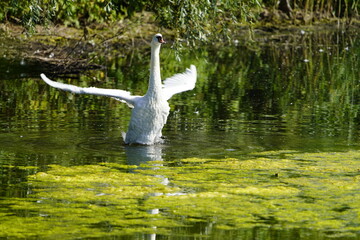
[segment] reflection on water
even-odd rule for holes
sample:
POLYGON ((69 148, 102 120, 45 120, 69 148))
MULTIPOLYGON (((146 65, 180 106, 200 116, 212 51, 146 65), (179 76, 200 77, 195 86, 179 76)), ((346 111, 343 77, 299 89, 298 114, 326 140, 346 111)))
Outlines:
POLYGON ((162 150, 164 146, 159 144, 158 145, 146 146, 126 146, 125 149, 126 156, 127 162, 130 165, 140 165, 145 163, 145 164, 151 161, 162 161, 162 150))
MULTIPOLYGON (((125 149, 127 164, 132 165, 136 165, 140 166, 142 164, 147 164, 153 167, 151 168, 157 170, 158 167, 163 165, 160 163, 162 160, 162 149, 164 146, 160 144, 156 145, 148 146, 126 146, 125 149), (156 163, 152 163, 152 161, 156 161, 156 163)), ((169 180, 165 177, 160 175, 154 175, 161 179, 161 183, 165 186, 169 184, 169 180)), ((148 209, 147 212, 151 214, 155 215, 160 213, 160 209, 155 208, 153 209, 148 209)), ((154 233, 146 235, 147 239, 155 240, 158 236, 154 233)), ((154 192, 149 194, 151 196, 159 196, 163 193, 154 192)), ((157 226, 153 226, 154 231, 156 231, 157 226)))
MULTIPOLYGON (((163 133, 166 142, 162 145, 148 146, 124 146, 120 132, 126 131, 131 112, 126 105, 111 99, 93 96, 74 95, 50 88, 37 77, 27 78, 38 72, 31 64, 26 69, 26 63, 19 66, 2 58, 0 70, 7 73, 0 75, 0 197, 25 197, 32 191, 25 183, 27 176, 37 171, 46 171, 48 165, 55 164, 66 166, 96 164, 105 162, 133 165, 142 165, 154 161, 153 168, 161 166, 161 162, 169 162, 175 166, 180 159, 194 157, 220 159, 226 157, 243 158, 246 154, 261 151, 287 149, 311 152, 359 150, 360 65, 359 60, 360 40, 357 32, 330 31, 316 31, 303 34, 292 33, 259 40, 259 44, 250 48, 240 44, 236 46, 208 47, 184 55, 181 63, 174 61, 172 49, 164 48, 161 53, 163 78, 182 71, 192 63, 197 66, 199 75, 196 88, 192 91, 175 96, 170 100, 171 112, 163 133), (36 170, 29 168, 22 170, 14 167, 37 166, 36 170)), ((78 79, 62 79, 67 82, 75 85, 125 89, 137 94, 146 92, 149 58, 134 50, 131 55, 121 58, 108 59, 109 67, 108 72, 94 71, 85 73, 78 79)), ((305 229, 279 230, 265 230, 260 228, 232 230, 233 236, 249 236, 242 239, 260 238, 265 239, 322 239, 318 232, 305 229)), ((229 233, 224 230, 212 230, 212 223, 197 222, 187 228, 174 229, 180 234, 201 234, 214 237, 222 237, 229 233)), ((168 184, 169 179, 164 179, 164 184, 168 184)))

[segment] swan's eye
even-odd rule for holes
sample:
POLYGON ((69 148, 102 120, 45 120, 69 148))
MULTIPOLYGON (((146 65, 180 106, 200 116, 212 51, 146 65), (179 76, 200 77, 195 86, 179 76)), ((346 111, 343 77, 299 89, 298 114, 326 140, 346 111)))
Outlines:
POLYGON ((165 43, 165 42, 162 37, 163 36, 158 36, 155 38, 157 38, 159 43, 165 43))

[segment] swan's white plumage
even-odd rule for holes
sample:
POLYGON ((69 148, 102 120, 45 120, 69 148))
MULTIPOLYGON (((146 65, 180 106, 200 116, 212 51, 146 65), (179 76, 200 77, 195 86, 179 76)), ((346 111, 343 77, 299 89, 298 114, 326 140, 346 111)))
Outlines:
POLYGON ((151 57, 150 72, 149 87, 147 93, 143 96, 133 96, 128 91, 113 89, 106 89, 91 87, 85 88, 53 81, 48 78, 43 74, 39 76, 48 84, 53 87, 74 93, 81 94, 90 94, 111 97, 126 103, 133 108, 131 118, 129 125, 128 132, 124 136, 124 140, 126 144, 130 144, 135 143, 149 145, 156 143, 161 142, 162 129, 166 122, 170 108, 167 101, 175 94, 194 89, 197 76, 196 68, 193 64, 185 72, 177 74, 167 79, 161 85, 160 68, 160 61, 159 54, 161 44, 165 42, 160 34, 156 34, 153 38, 151 44, 151 57))
POLYGON ((140 96, 132 96, 130 92, 122 90, 97 88, 93 87, 84 88, 68 84, 61 83, 53 81, 46 77, 45 74, 40 74, 41 78, 49 85, 53 87, 74 93, 79 94, 84 94, 97 95, 111 97, 115 98, 117 100, 121 101, 130 105, 133 106, 135 99, 139 97, 140 96))
POLYGON ((171 77, 164 80, 163 86, 163 90, 165 98, 167 101, 169 99, 175 94, 194 89, 196 81, 197 75, 196 66, 192 65, 183 73, 175 74, 175 75, 171 77))

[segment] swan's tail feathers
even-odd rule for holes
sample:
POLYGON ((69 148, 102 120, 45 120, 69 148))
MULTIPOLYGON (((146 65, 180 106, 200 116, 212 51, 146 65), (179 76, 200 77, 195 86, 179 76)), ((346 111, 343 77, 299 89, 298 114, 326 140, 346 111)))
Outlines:
POLYGON ((197 71, 195 66, 191 65, 185 72, 177 74, 169 78, 165 79, 163 86, 163 91, 165 96, 167 100, 169 99, 175 94, 194 89, 196 83, 197 77, 197 71))

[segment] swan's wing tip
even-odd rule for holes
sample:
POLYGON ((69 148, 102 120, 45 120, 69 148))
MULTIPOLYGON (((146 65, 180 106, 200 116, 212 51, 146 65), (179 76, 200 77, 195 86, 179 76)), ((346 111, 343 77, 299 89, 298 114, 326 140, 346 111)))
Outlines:
POLYGON ((46 82, 52 81, 49 79, 49 77, 48 79, 44 73, 41 73, 40 76, 42 79, 43 80, 46 82))
POLYGON ((195 83, 196 81, 197 73, 197 69, 195 65, 190 65, 190 69, 188 70, 190 70, 192 74, 195 79, 195 83))
POLYGON ((191 64, 189 68, 185 69, 188 71, 197 73, 196 72, 196 70, 197 70, 195 65, 193 65, 191 64))

